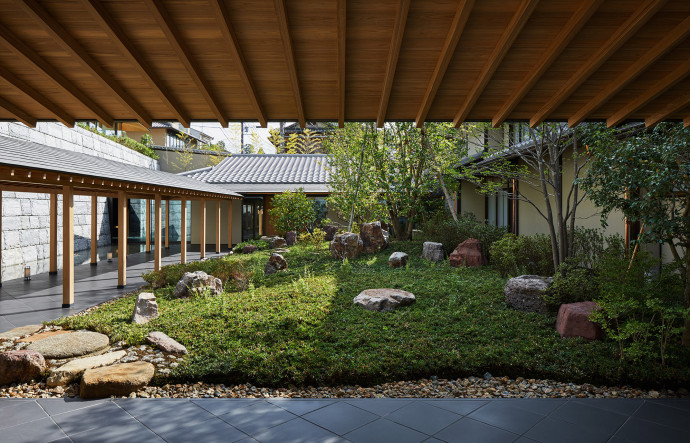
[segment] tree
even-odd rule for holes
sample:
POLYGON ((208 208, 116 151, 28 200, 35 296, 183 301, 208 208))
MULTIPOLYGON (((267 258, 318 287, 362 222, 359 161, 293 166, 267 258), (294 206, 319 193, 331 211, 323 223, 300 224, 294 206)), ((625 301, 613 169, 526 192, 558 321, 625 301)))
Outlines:
POLYGON ((269 140, 276 148, 276 152, 280 154, 311 154, 318 153, 323 147, 320 138, 316 136, 316 132, 306 128, 300 133, 291 133, 286 140, 280 133, 280 131, 273 129, 269 131, 269 140))
MULTIPOLYGON (((690 307, 690 128, 684 128, 682 123, 662 123, 649 130, 644 130, 630 136, 623 131, 607 129, 603 124, 591 125, 586 134, 588 148, 593 160, 586 177, 581 181, 589 196, 603 210, 601 222, 605 223, 605 216, 613 210, 620 210, 630 221, 644 224, 642 235, 644 242, 662 242, 668 245, 675 261, 681 270, 684 282, 684 297, 686 307, 690 307)), ((687 319, 682 343, 690 347, 690 324, 687 319)))
POLYGON ((306 231, 309 227, 313 226, 316 220, 316 213, 313 201, 307 197, 302 188, 300 188, 295 191, 286 191, 280 194, 276 194, 272 200, 272 206, 269 210, 269 214, 272 218, 276 230, 282 234, 291 231, 302 232, 306 231))

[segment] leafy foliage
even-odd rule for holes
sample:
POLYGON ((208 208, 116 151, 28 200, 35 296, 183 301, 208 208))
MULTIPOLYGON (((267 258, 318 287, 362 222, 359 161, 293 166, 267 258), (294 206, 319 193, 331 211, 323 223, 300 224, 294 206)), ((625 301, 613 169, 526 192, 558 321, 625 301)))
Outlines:
POLYGON ((504 235, 501 239, 493 243, 489 251, 491 256, 492 263, 501 275, 505 277, 513 277, 525 274, 547 276, 553 274, 553 267, 550 238, 544 234, 526 235, 518 236, 509 233, 504 235))
POLYGON ((80 122, 76 125, 90 132, 97 134, 102 137, 109 139, 126 147, 154 159, 158 159, 158 157, 154 150, 150 147, 126 136, 122 136, 108 135, 85 123, 80 122))
POLYGON ((485 221, 477 219, 473 213, 465 213, 456 220, 450 219, 445 211, 440 211, 435 213, 425 221, 422 227, 424 241, 438 242, 443 244, 445 254, 448 255, 461 243, 469 238, 474 238, 478 240, 482 243, 483 252, 488 258, 491 246, 496 241, 502 238, 505 233, 505 228, 491 225, 488 225, 485 221))
POLYGON ((254 239, 239 243, 233 247, 233 251, 235 254, 242 253, 243 248, 248 245, 256 246, 258 251, 269 249, 271 245, 267 241, 259 239, 254 239))
POLYGON ((276 194, 272 200, 272 206, 269 210, 269 214, 272 218, 274 226, 278 232, 284 234, 289 231, 304 232, 316 223, 317 209, 315 206, 315 202, 307 197, 302 188, 295 191, 286 191, 280 194, 276 194))
POLYGON ((319 252, 323 244, 325 238, 326 232, 317 227, 318 228, 314 228, 312 232, 305 232, 299 236, 299 241, 308 244, 312 246, 315 252, 319 252))

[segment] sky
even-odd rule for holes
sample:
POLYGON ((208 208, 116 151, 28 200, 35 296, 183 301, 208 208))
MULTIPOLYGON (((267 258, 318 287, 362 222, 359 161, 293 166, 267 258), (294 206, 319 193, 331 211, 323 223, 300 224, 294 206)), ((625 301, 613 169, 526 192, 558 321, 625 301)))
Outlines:
MULTIPOLYGON (((193 122, 190 127, 201 131, 213 137, 213 143, 217 143, 224 140, 226 150, 235 153, 239 153, 241 145, 241 127, 240 123, 230 123, 229 128, 224 128, 217 122, 207 122, 197 123, 193 122)), ((262 128, 258 127, 255 131, 260 138, 264 152, 268 154, 276 152, 275 148, 268 140, 270 129, 279 129, 279 123, 268 123, 268 128, 262 128)))

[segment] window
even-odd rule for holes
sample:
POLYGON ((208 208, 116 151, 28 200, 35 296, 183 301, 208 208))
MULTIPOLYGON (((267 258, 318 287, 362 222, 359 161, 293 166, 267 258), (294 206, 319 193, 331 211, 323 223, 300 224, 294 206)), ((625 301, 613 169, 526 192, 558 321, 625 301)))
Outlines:
POLYGON ((515 190, 516 183, 514 179, 509 187, 507 187, 494 194, 487 195, 485 199, 486 211, 486 219, 488 224, 496 226, 506 227, 508 232, 517 234, 517 206, 513 197, 515 190))

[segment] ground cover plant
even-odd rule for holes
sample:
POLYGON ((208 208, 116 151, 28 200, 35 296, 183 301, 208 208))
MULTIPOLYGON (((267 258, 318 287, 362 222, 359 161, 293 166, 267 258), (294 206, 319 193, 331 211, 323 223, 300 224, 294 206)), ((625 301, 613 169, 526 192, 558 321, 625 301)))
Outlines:
POLYGON ((634 362, 618 358, 616 341, 587 342, 581 339, 561 339, 554 328, 555 316, 513 311, 504 303, 503 288, 506 282, 493 268, 451 268, 447 262, 432 264, 420 258, 422 242, 395 242, 385 251, 348 261, 333 260, 325 247, 315 254, 313 245, 306 242, 293 246, 285 256, 289 263, 289 269, 266 277, 262 272, 270 251, 168 267, 145 278, 154 284, 161 316, 144 326, 129 323, 136 297, 130 295, 102 306, 88 314, 57 321, 61 326, 94 330, 108 334, 113 341, 124 340, 133 345, 142 343, 148 331, 160 330, 184 344, 191 352, 171 375, 173 381, 246 382, 269 386, 354 384, 364 385, 396 380, 411 380, 434 375, 447 378, 484 374, 544 378, 580 383, 677 387, 690 382, 690 357, 684 348, 669 346, 665 367, 655 359, 634 362), (353 297, 366 288, 391 287, 414 292, 417 303, 390 313, 372 313, 352 304, 353 297), (224 280, 226 292, 219 296, 202 296, 190 299, 173 299, 171 295, 176 280, 184 269, 206 269, 224 280), (389 254, 396 250, 410 254, 407 268, 391 269, 387 263, 389 254))

